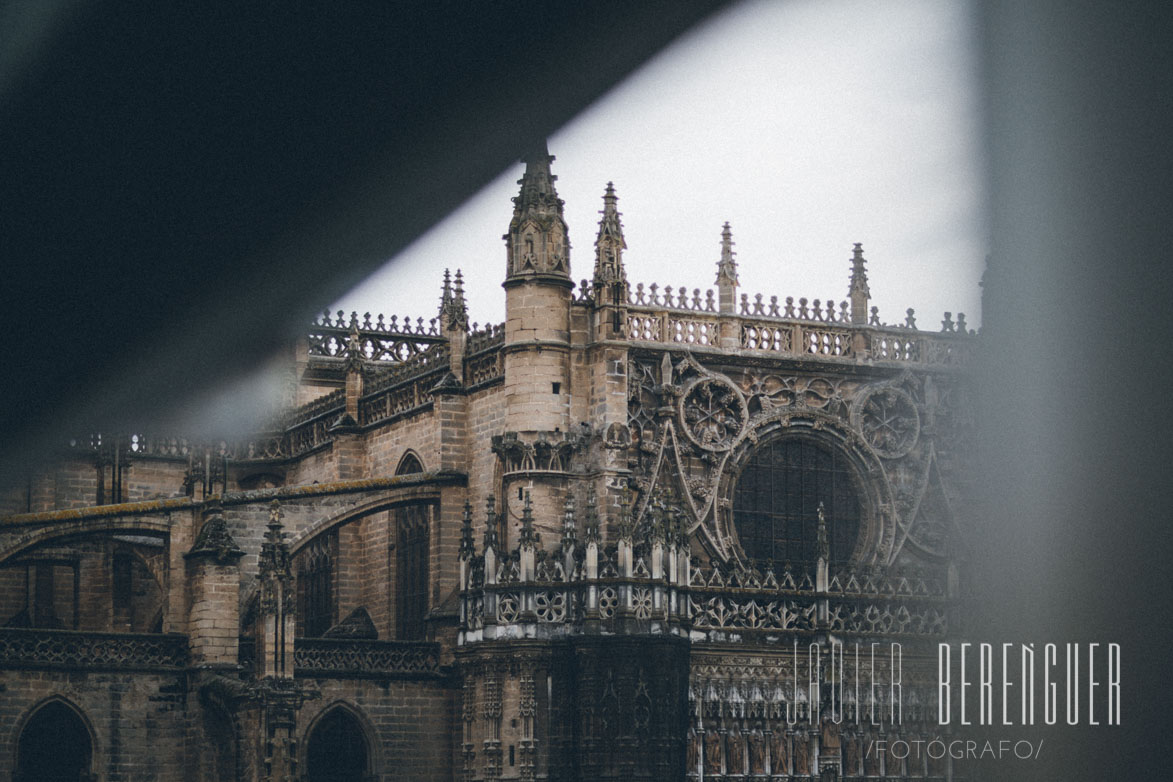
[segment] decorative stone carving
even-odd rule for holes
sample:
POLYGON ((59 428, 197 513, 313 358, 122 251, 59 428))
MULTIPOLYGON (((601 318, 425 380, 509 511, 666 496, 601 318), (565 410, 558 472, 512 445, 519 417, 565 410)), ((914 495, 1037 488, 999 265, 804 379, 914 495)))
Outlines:
POLYGON ((909 453, 916 444, 920 430, 920 418, 915 402, 909 394, 900 389, 889 386, 880 386, 868 390, 859 398, 853 411, 853 424, 859 429, 867 443, 881 456, 890 459, 899 458, 909 453))
POLYGON ((705 752, 704 762, 706 775, 720 775, 722 771, 721 746, 721 734, 715 730, 711 729, 705 734, 704 748, 705 752))
POLYGON ((604 447, 608 449, 625 449, 631 445, 631 435, 627 426, 620 423, 612 423, 607 427, 604 437, 604 447))
POLYGON ((749 754, 750 766, 749 773, 756 775, 760 775, 766 773, 765 764, 765 738, 760 732, 754 732, 749 735, 749 754))
POLYGON ((571 457, 585 448, 590 438, 590 427, 568 432, 540 432, 525 435, 525 439, 517 432, 510 431, 492 438, 491 449, 502 461, 505 472, 549 471, 564 472, 569 469, 571 457))
POLYGON ((779 729, 772 735, 770 744, 771 756, 771 774, 776 775, 787 775, 790 770, 790 760, 789 737, 785 730, 779 729))
POLYGON ((680 418, 684 432, 695 445, 707 451, 724 451, 729 449, 742 432, 749 417, 745 401, 734 385, 724 378, 705 377, 696 381, 684 391, 680 407, 680 418))
POLYGON ((795 735, 794 758, 794 774, 798 776, 808 776, 811 772, 809 738, 806 733, 799 733, 795 735))
POLYGON ((237 544, 227 527, 220 502, 212 499, 203 512, 204 521, 191 550, 184 555, 189 558, 206 557, 214 560, 219 564, 228 564, 237 562, 245 553, 237 544))

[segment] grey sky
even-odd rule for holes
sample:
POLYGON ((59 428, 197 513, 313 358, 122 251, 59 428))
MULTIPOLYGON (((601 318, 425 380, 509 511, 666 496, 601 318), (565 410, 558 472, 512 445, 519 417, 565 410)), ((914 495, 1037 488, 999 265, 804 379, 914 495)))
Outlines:
MULTIPOLYGON (((971 325, 979 324, 980 278, 987 251, 970 4, 937 0, 907 0, 879 3, 862 0, 767 1, 741 3, 678 42, 548 140, 570 231, 572 277, 590 277, 601 197, 607 181, 615 181, 628 247, 625 257, 629 281, 705 289, 713 286, 722 222, 731 222, 743 293, 842 300, 846 298, 852 242, 864 243, 873 300, 884 322, 903 323, 905 308, 915 307, 920 328, 938 329, 943 311, 966 312, 971 325)), ((519 162, 333 307, 350 311, 434 317, 444 267, 464 269, 472 321, 503 321, 505 249, 502 241, 523 167, 519 162)))

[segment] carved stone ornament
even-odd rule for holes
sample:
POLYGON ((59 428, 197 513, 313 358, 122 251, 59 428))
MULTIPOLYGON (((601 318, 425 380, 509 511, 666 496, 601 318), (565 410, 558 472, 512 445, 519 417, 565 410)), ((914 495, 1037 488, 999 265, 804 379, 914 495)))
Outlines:
POLYGON ((920 417, 913 398, 902 390, 888 386, 883 386, 868 390, 859 399, 853 413, 854 423, 867 443, 882 457, 890 459, 900 458, 910 452, 917 442, 920 431, 920 417))
POLYGON ((748 411, 743 397, 730 381, 716 377, 703 377, 691 384, 682 395, 680 406, 680 418, 683 429, 687 436, 696 446, 707 451, 724 451, 730 449, 741 434, 748 419, 748 411))

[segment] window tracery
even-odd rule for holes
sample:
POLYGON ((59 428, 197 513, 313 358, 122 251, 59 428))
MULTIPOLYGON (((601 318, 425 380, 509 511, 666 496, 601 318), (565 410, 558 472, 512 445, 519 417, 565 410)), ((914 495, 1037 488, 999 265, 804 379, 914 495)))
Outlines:
POLYGON ((861 509, 852 474, 844 455, 809 438, 791 437, 776 439, 760 447, 753 453, 738 477, 733 496, 733 520, 743 552, 748 559, 779 568, 790 562, 811 562, 817 558, 818 508, 822 503, 827 517, 831 562, 845 562, 850 558, 859 533, 861 509))
POLYGON ((433 504, 413 504, 398 507, 393 511, 396 524, 396 619, 398 640, 423 640, 425 636, 425 619, 428 608, 427 594, 429 575, 429 520, 433 504))

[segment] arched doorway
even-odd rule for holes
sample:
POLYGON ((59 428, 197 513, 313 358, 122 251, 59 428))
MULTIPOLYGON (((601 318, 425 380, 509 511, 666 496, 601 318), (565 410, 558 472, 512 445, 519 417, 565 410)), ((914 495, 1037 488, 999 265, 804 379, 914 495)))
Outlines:
POLYGON ((201 778, 210 782, 232 782, 240 777, 237 766, 237 740, 232 718, 220 708, 205 704, 203 712, 204 748, 207 754, 204 759, 205 766, 201 778))
POLYGON ((353 714, 341 707, 335 707, 318 720, 310 734, 306 749, 307 774, 308 782, 363 782, 369 778, 369 753, 363 729, 353 714))
POLYGON ((62 701, 54 700, 41 707, 29 718, 21 732, 18 744, 16 782, 77 782, 91 779, 92 745, 88 729, 76 711, 62 701))

